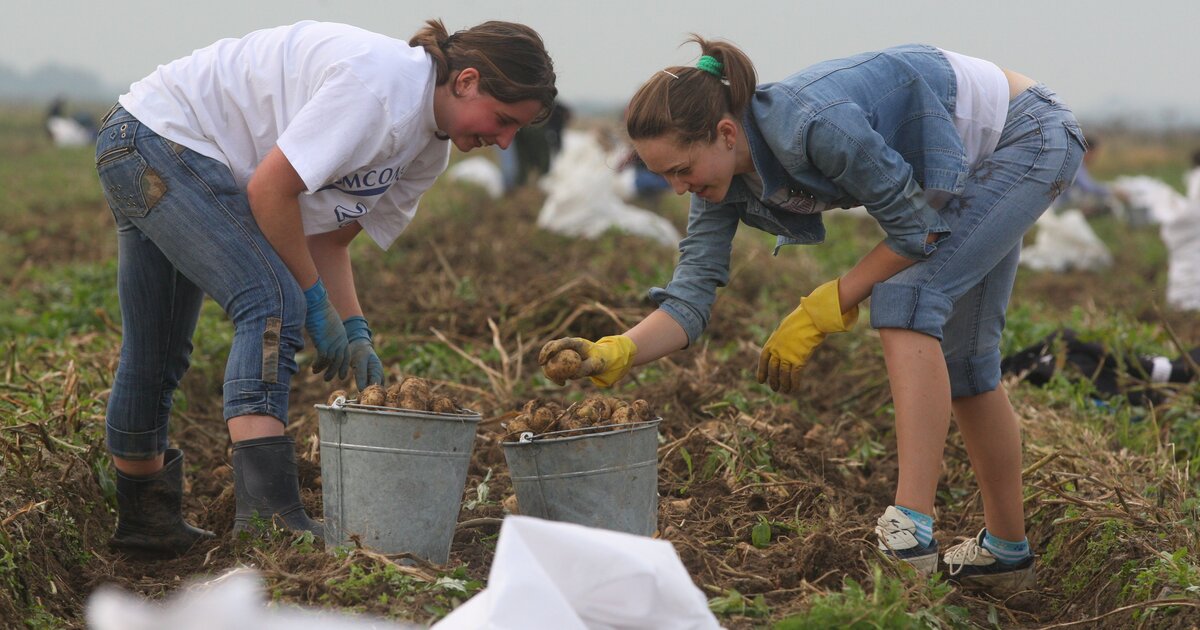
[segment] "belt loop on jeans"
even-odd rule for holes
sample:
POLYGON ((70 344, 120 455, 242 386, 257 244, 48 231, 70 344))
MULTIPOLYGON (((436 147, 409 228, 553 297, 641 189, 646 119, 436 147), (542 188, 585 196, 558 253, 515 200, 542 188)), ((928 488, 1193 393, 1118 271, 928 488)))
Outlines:
POLYGON ((121 106, 119 102, 112 106, 108 112, 104 115, 99 125, 102 129, 108 121, 116 112, 121 106))

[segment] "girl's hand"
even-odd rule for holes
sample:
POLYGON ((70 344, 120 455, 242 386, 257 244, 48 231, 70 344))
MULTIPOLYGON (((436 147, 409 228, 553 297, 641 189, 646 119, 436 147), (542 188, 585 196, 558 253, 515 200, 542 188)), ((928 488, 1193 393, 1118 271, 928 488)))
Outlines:
POLYGON ((357 386, 360 392, 370 385, 383 384, 383 366, 373 347, 372 339, 373 335, 364 317, 360 316, 355 316, 347 319, 343 322, 348 337, 348 362, 355 376, 357 386))
MULTIPOLYGON (((566 377, 572 379, 590 377, 593 384, 603 388, 611 387, 625 376, 632 365, 637 348, 632 339, 624 335, 616 335, 602 338, 595 343, 582 338, 564 338, 548 342, 540 351, 538 361, 545 373, 553 356, 563 350, 574 350, 582 360, 575 373, 566 377)), ((546 373, 554 381, 556 377, 546 373)))
POLYGON ((764 345, 761 355, 756 376, 759 383, 767 383, 771 389, 783 393, 789 393, 799 387, 802 370, 817 345, 822 342, 827 334, 847 331, 856 323, 858 315, 857 305, 843 315, 840 305, 839 294, 839 280, 835 279, 820 286, 809 295, 801 300, 801 304, 783 320, 764 345))
POLYGON ((348 339, 346 329, 336 310, 330 302, 323 283, 319 277, 317 282, 304 292, 307 306, 305 327, 317 351, 317 357, 312 366, 313 373, 325 372, 324 379, 329 382, 335 375, 342 379, 348 375, 349 365, 348 339))

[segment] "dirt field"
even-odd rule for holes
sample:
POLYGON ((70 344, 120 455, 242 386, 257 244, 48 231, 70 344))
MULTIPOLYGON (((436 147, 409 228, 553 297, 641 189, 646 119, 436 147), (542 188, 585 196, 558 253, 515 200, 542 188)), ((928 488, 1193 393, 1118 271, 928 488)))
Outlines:
MULTIPOLYGON (((103 407, 118 355, 120 321, 115 303, 112 222, 98 192, 88 193, 88 155, 50 156, 52 148, 9 138, 26 164, 61 170, 62 199, 33 194, 6 165, 0 183, 16 187, 6 210, 4 349, 0 370, 0 435, 4 472, 0 482, 0 616, 7 626, 82 627, 86 596, 104 582, 159 598, 189 579, 215 575, 240 564, 260 568, 277 600, 427 622, 440 617, 485 582, 511 483, 500 446, 501 423, 532 396, 571 401, 596 392, 590 385, 554 386, 537 371, 536 352, 549 339, 569 335, 592 338, 621 331, 651 310, 644 291, 669 279, 675 252, 632 237, 613 234, 594 242, 569 240, 534 227, 542 196, 532 188, 496 203, 476 190, 439 182, 411 227, 388 253, 358 242, 354 251, 360 294, 390 381, 417 374, 484 415, 463 500, 478 503, 460 513, 449 565, 402 568, 394 559, 366 553, 326 554, 320 544, 289 537, 235 544, 229 535, 234 507, 228 437, 221 422, 221 376, 229 324, 209 302, 197 337, 196 360, 182 387, 171 434, 188 461, 186 513, 193 522, 217 533, 217 541, 172 561, 127 557, 105 547, 115 522, 112 476, 103 447, 103 407), (443 574, 455 578, 455 587, 432 585, 443 574)), ((727 628, 868 625, 879 627, 1194 627, 1200 623, 1200 544, 1197 540, 1200 387, 1175 388, 1156 409, 1096 405, 1086 385, 1065 379, 1044 390, 1008 380, 1024 428, 1028 533, 1040 561, 1038 590, 1000 601, 898 573, 873 551, 873 522, 891 501, 897 468, 892 413, 877 335, 866 326, 832 338, 817 352, 800 393, 781 397, 752 382, 760 344, 799 297, 854 259, 834 236, 865 252, 875 228, 845 217, 831 224, 831 244, 771 256, 768 239, 747 229, 738 238, 732 284, 721 295, 704 341, 658 365, 638 369, 616 396, 648 399, 661 414, 659 537, 669 540, 727 628)), ((1178 353, 1200 344, 1200 315, 1159 310, 1165 275, 1156 233, 1103 228, 1118 263, 1107 273, 1033 274, 1023 270, 1014 296, 1006 350, 1014 350, 1068 324, 1126 352, 1178 353)), ((936 535, 944 547, 982 527, 981 505, 961 440, 952 428, 939 493, 936 535)), ((290 433, 297 438, 306 503, 312 515, 322 514, 315 405, 334 389, 305 370, 294 382, 290 433)), ((660 208, 682 228, 685 209, 678 200, 665 200, 660 208)))

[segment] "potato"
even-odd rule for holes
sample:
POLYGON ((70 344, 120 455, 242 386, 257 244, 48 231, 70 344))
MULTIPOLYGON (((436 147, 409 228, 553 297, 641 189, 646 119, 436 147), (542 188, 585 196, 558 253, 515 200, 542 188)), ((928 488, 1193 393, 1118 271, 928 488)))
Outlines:
POLYGON ((327 405, 333 405, 338 397, 342 397, 345 399, 350 399, 346 391, 341 389, 338 389, 331 393, 327 401, 327 405))
POLYGON ((531 417, 530 425, 536 433, 540 433, 548 431, 553 424, 558 415, 553 407, 545 406, 535 410, 531 417))
POLYGON ((386 400, 386 393, 383 387, 379 385, 370 385, 359 394, 359 404, 371 406, 383 406, 386 400))
POLYGON ((386 406, 394 408, 400 407, 401 398, 400 383, 396 383, 387 388, 385 401, 386 406))
POLYGON ((543 369, 544 374, 551 380, 559 385, 565 385, 566 381, 576 378, 582 362, 580 355, 576 351, 569 349, 565 349, 553 354, 543 369))
POLYGON ((521 433, 533 431, 527 421, 523 420, 524 416, 520 416, 508 422, 506 426, 507 438, 512 441, 517 441, 519 438, 521 433))
POLYGON ((454 400, 447 396, 441 395, 434 397, 430 405, 430 410, 434 412, 441 413, 454 414, 459 413, 459 408, 454 400))

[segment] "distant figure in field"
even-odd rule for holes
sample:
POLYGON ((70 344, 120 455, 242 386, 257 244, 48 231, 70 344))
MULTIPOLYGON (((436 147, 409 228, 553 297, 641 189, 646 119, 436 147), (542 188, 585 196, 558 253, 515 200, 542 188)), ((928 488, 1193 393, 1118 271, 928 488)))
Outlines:
POLYGON ((77 114, 72 117, 68 117, 65 112, 66 108, 65 100, 61 98, 55 98, 51 103, 46 115, 45 128, 47 133, 55 145, 66 147, 87 145, 93 143, 96 138, 95 124, 90 115, 84 114, 77 114))

